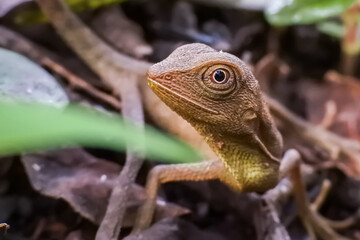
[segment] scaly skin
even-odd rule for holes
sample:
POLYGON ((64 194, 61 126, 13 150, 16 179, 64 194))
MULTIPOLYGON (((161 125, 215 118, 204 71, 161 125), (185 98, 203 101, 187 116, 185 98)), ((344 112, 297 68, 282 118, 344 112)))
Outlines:
POLYGON ((237 191, 246 192, 263 192, 275 186, 294 161, 299 158, 297 152, 291 151, 285 154, 280 166, 280 158, 282 154, 282 139, 270 115, 267 107, 263 99, 257 82, 247 66, 238 58, 230 54, 217 51, 203 44, 189 44, 176 49, 168 58, 150 67, 147 74, 150 87, 168 106, 191 124, 204 138, 217 155, 220 160, 205 161, 200 163, 160 165, 153 168, 149 174, 146 187, 147 198, 140 210, 133 229, 133 233, 138 233, 147 228, 151 223, 155 209, 157 191, 160 184, 173 181, 197 181, 213 179, 219 179, 237 191))
POLYGON ((165 60, 150 67, 148 74, 149 86, 169 107, 185 119, 201 134, 223 163, 226 173, 220 179, 238 191, 247 192, 263 192, 275 186, 279 179, 279 168, 282 151, 282 139, 271 117, 261 94, 258 83, 244 62, 229 53, 219 52, 203 44, 188 44, 177 49, 165 60), (218 83, 212 75, 219 70, 224 71, 225 75, 224 81, 218 83))
POLYGON ((316 239, 315 235, 320 235, 324 239, 336 239, 349 240, 336 233, 332 227, 335 223, 339 226, 348 226, 354 222, 346 220, 340 223, 330 222, 320 215, 311 207, 306 195, 306 190, 302 183, 299 164, 300 154, 294 149, 286 151, 280 164, 280 158, 282 154, 282 139, 270 115, 259 88, 258 83, 246 65, 238 58, 228 53, 218 52, 203 44, 189 44, 176 49, 168 58, 150 67, 147 75, 150 87, 169 107, 185 119, 199 132, 221 160, 205 161, 201 163, 185 164, 159 165, 152 169, 149 175, 146 188, 147 198, 140 211, 133 229, 133 233, 138 233, 148 227, 152 221, 159 184, 174 181, 196 181, 212 179, 219 179, 237 191, 248 192, 263 192, 274 187, 286 173, 290 171, 299 214, 308 232, 311 239, 316 239))

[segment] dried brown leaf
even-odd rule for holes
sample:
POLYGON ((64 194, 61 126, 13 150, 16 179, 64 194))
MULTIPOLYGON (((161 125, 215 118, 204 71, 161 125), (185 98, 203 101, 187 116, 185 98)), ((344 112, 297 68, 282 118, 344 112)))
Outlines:
POLYGON ((183 239, 192 240, 221 240, 225 239, 225 238, 216 233, 209 231, 202 231, 200 230, 192 224, 178 219, 164 219, 156 223, 146 230, 141 233, 137 235, 131 235, 123 239, 126 240, 179 240, 183 239))
MULTIPOLYGON (((120 166, 111 162, 96 158, 80 149, 62 149, 43 153, 27 154, 22 157, 22 160, 31 183, 35 189, 45 195, 55 198, 61 198, 68 202, 73 208, 77 212, 94 223, 99 224, 104 216, 111 190, 114 187, 116 178, 121 170, 120 166)), ((132 184, 130 191, 130 195, 127 204, 128 209, 124 226, 132 226, 138 206, 142 203, 145 198, 145 193, 144 188, 136 184, 132 184)), ((185 214, 189 212, 187 209, 159 200, 159 204, 157 210, 156 218, 161 219, 165 217, 172 217, 185 214)))

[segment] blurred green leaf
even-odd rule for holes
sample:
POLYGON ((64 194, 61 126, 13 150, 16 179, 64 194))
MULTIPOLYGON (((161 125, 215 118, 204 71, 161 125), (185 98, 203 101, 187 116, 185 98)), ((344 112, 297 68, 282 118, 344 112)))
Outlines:
POLYGON ((273 0, 268 6, 265 11, 265 15, 268 22, 272 25, 278 26, 282 26, 298 24, 308 24, 315 23, 322 20, 326 19, 330 17, 337 16, 344 12, 351 4, 355 2, 355 0, 273 0))
POLYGON ((55 108, 43 105, 24 104, 0 102, 0 155, 6 155, 51 148, 73 146, 77 144, 90 147, 98 147, 116 150, 125 150, 127 144, 141 153, 153 159, 160 160, 167 162, 192 162, 200 160, 201 158, 198 152, 188 145, 146 126, 145 131, 125 121, 119 116, 105 114, 75 105, 71 105, 63 109, 55 108))
POLYGON ((332 21, 323 21, 325 22, 321 22, 316 25, 319 31, 330 36, 341 39, 345 34, 345 30, 344 26, 340 23, 332 21))
POLYGON ((82 11, 91 9, 95 9, 99 7, 108 5, 116 3, 124 2, 126 0, 65 0, 66 3, 70 6, 72 10, 77 11, 82 11))
MULTIPOLYGON (((65 1, 74 12, 81 12, 83 11, 96 9, 100 7, 123 2, 127 0, 65 0, 65 1)), ((16 24, 23 25, 28 25, 47 22, 48 20, 47 18, 41 11, 38 7, 30 9, 29 8, 21 10, 17 13, 14 20, 16 24)))

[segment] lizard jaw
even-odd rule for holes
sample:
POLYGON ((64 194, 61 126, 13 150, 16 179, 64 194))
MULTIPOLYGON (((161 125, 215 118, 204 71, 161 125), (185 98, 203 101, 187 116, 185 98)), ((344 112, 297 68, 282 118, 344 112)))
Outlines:
POLYGON ((149 77, 147 77, 149 87, 154 90, 155 85, 156 86, 162 88, 162 89, 171 93, 194 105, 212 114, 216 114, 217 115, 221 113, 217 112, 219 111, 213 110, 199 103, 184 96, 172 90, 165 86, 154 80, 149 77))

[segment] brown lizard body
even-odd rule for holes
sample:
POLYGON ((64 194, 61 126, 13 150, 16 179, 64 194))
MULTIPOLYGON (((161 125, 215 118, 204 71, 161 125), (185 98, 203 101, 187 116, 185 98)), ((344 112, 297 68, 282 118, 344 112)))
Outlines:
POLYGON ((203 44, 189 44, 176 49, 170 56, 161 62, 152 66, 148 72, 149 86, 167 105, 191 124, 204 138, 223 163, 227 173, 221 179, 236 190, 249 192, 250 191, 262 192, 275 186, 279 179, 279 165, 282 152, 282 139, 274 123, 262 98, 258 83, 246 65, 238 58, 228 53, 217 51, 203 44))
POLYGON ((159 98, 186 120, 202 135, 221 161, 215 160, 189 164, 182 164, 160 165, 153 168, 149 174, 146 188, 148 197, 141 209, 132 232, 136 233, 148 227, 151 222, 155 208, 156 195, 159 184, 174 181, 196 181, 214 179, 219 179, 237 191, 246 192, 263 192, 275 186, 292 164, 294 159, 298 159, 298 153, 285 154, 281 163, 282 149, 282 139, 270 115, 257 81, 245 63, 231 54, 217 51, 203 44, 189 44, 178 48, 164 60, 150 67, 147 74, 149 85, 159 98))
MULTIPOLYGON (((311 239, 316 239, 315 234, 319 235, 324 239, 347 239, 337 234, 332 228, 335 222, 327 220, 316 212, 315 207, 310 205, 301 179, 299 163, 300 155, 296 150, 287 150, 280 162, 283 150, 282 139, 270 115, 266 104, 261 94, 258 83, 245 63, 233 55, 223 52, 219 52, 203 44, 189 44, 178 48, 164 60, 150 67, 147 74, 149 85, 156 95, 172 109, 186 120, 202 135, 221 161, 217 160, 188 164, 157 165, 149 174, 146 189, 148 197, 140 210, 132 233, 137 233, 146 228, 150 225, 155 208, 156 197, 159 184, 174 181, 196 181, 214 179, 219 179, 237 191, 246 192, 263 192, 272 188, 289 172, 294 186, 294 192, 299 214, 308 232, 311 239)), ((338 226, 348 226, 354 223, 353 219, 340 222, 338 226)))

